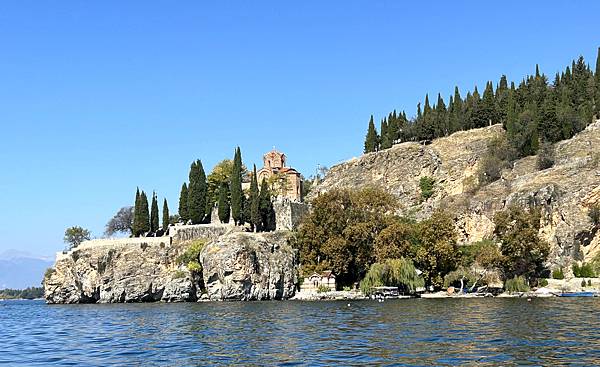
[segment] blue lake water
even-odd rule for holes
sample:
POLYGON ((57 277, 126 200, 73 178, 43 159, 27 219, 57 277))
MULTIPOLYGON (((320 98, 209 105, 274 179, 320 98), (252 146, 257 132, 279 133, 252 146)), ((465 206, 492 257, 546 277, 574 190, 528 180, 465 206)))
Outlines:
POLYGON ((585 299, 535 299, 529 303, 525 299, 399 300, 380 303, 369 301, 339 302, 258 302, 178 304, 46 305, 40 301, 0 301, 0 365, 83 366, 200 366, 223 365, 261 366, 270 365, 288 366, 297 365, 327 366, 372 365, 479 365, 600 365, 600 298, 585 299))

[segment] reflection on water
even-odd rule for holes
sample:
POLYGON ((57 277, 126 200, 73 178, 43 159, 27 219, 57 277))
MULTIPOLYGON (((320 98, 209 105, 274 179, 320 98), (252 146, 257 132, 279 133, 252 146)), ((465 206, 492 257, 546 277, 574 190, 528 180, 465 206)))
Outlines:
POLYGON ((243 365, 247 366, 284 365, 560 365, 568 364, 593 365, 600 364, 600 299, 535 299, 531 302, 521 299, 404 300, 380 303, 368 301, 349 302, 276 302, 46 306, 43 302, 19 301, 0 303, 0 365, 170 366, 243 365))

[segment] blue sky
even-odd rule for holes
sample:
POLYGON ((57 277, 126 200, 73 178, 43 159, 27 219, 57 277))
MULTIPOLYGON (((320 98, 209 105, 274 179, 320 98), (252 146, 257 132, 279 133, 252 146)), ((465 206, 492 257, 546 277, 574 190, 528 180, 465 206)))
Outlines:
POLYGON ((132 204, 136 186, 167 198, 174 212, 180 186, 186 178, 191 160, 201 158, 208 172, 217 161, 232 156, 235 145, 241 146, 245 164, 260 163, 262 153, 275 146, 288 154, 290 164, 308 176, 319 164, 328 166, 360 154, 370 113, 378 119, 395 108, 413 116, 416 104, 427 93, 449 95, 456 83, 463 91, 506 73, 510 80, 519 80, 539 65, 550 76, 581 54, 593 65, 600 40, 600 28, 596 26, 600 2, 439 2, 407 4, 399 1, 206 2, 136 1, 93 2, 79 1, 41 2, 19 0, 0 2, 0 165, 0 252, 10 248, 46 255, 61 249, 65 227, 83 225, 99 236, 107 220, 122 206, 132 204))

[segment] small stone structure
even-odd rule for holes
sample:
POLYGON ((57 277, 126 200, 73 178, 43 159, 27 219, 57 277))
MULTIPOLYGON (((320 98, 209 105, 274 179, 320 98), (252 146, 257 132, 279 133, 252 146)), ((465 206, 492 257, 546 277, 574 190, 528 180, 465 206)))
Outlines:
POLYGON ((303 218, 309 212, 309 207, 306 203, 299 202, 284 198, 278 199, 273 202, 273 207, 275 212, 276 224, 276 230, 293 230, 298 226, 303 218))
POLYGON ((304 279, 300 287, 300 292, 315 292, 321 287, 327 287, 331 291, 336 291, 336 278, 332 271, 325 271, 320 273, 314 273, 307 278, 304 279))

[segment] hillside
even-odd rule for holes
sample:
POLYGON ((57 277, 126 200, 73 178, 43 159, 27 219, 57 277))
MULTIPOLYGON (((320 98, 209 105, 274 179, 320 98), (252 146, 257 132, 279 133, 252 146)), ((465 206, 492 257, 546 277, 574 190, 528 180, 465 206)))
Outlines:
POLYGON ((534 204, 542 209, 540 235, 551 243, 551 264, 563 266, 574 260, 589 260, 600 252, 600 239, 588 215, 588 208, 600 203, 600 127, 600 121, 596 121, 571 139, 557 143, 555 149, 555 166, 545 170, 537 171, 535 155, 515 161, 511 168, 503 170, 501 179, 488 185, 478 188, 477 173, 489 141, 505 133, 500 125, 458 132, 447 137, 434 140, 429 146, 413 142, 400 143, 384 151, 369 153, 332 167, 322 183, 315 188, 308 199, 334 188, 358 188, 370 186, 379 187, 397 196, 401 205, 399 214, 417 219, 427 218, 436 208, 447 209, 454 215, 461 242, 466 244, 490 237, 494 228, 492 220, 495 213, 513 204, 525 205, 534 204), (422 202, 419 181, 424 175, 435 179, 434 196, 422 202))

